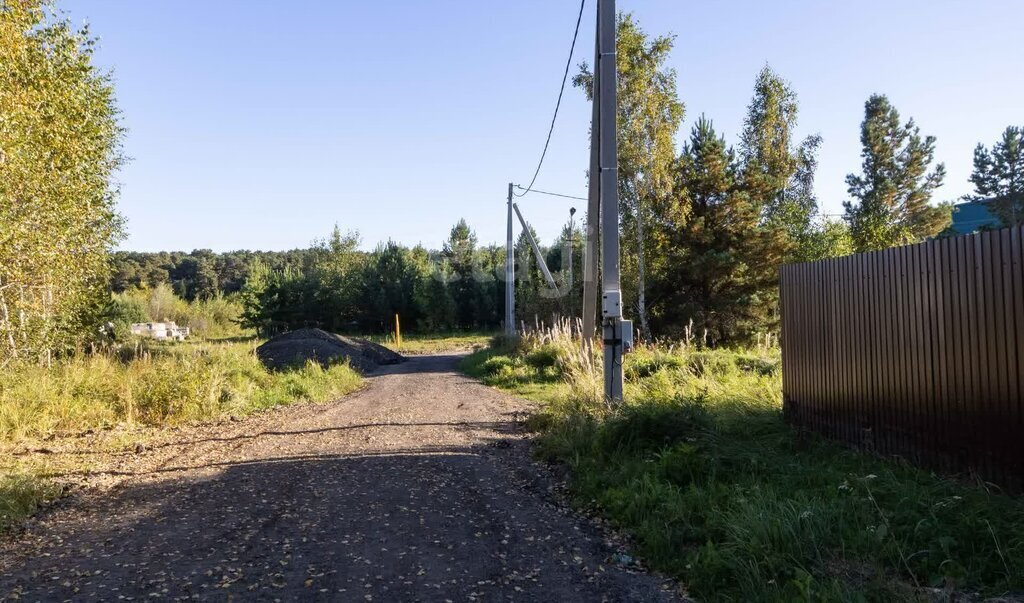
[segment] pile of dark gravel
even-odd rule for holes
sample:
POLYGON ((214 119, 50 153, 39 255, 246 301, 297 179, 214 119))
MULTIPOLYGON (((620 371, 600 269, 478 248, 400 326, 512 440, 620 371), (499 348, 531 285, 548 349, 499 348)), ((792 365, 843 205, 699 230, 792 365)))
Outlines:
POLYGON ((403 356, 387 348, 363 339, 346 337, 317 329, 304 328, 286 333, 272 338, 257 348, 256 353, 261 362, 271 370, 277 370, 304 365, 309 359, 326 366, 332 363, 348 359, 352 367, 363 372, 369 372, 381 365, 396 364, 405 360, 403 356))

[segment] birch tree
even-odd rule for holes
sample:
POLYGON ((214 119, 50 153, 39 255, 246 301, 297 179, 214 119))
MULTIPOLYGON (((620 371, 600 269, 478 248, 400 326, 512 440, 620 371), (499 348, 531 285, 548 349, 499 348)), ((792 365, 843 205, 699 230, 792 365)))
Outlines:
MULTIPOLYGON (((618 100, 617 113, 618 159, 620 216, 623 233, 621 252, 624 294, 634 301, 643 337, 650 337, 647 292, 648 274, 665 262, 656 254, 658 230, 651 226, 663 220, 662 209, 672 186, 672 165, 675 159, 674 139, 684 117, 685 107, 678 97, 675 70, 665 66, 674 44, 674 36, 649 36, 629 13, 618 16, 617 40, 618 100)), ((585 62, 573 82, 592 100, 593 73, 585 62)))
POLYGON ((0 0, 0 365, 15 359, 46 362, 54 352, 71 348, 85 336, 107 294, 108 253, 122 235, 122 220, 114 208, 117 191, 110 178, 122 162, 121 143, 123 132, 118 117, 110 75, 97 69, 92 62, 94 41, 86 29, 77 30, 53 13, 52 7, 37 0, 0 0))

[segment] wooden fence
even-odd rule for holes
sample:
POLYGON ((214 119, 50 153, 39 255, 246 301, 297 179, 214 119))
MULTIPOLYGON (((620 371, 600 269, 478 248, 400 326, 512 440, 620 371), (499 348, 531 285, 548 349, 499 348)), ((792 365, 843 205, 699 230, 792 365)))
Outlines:
POLYGON ((916 463, 948 471, 972 471, 985 479, 1017 490, 1024 484, 1024 278, 1023 227, 1015 227, 830 260, 784 266, 781 275, 784 410, 788 421, 799 426, 883 455, 897 455, 916 463))

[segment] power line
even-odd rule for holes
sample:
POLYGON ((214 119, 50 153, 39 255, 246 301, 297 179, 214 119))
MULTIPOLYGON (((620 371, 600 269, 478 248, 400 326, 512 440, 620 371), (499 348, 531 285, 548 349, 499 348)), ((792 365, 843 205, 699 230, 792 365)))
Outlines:
POLYGON ((522 197, 529 193, 539 194, 572 199, 576 200, 587 201, 588 199, 583 197, 551 192, 544 191, 537 189, 529 189, 525 188, 520 185, 515 185, 515 187, 524 191, 522 194, 518 194, 515 196, 522 197))
POLYGON ((581 0, 579 12, 570 50, 562 80, 561 86, 556 105, 542 153, 537 167, 529 185, 524 192, 514 196, 521 197, 530 192, 538 176, 546 156, 558 114, 568 76, 571 66, 586 0, 581 0))

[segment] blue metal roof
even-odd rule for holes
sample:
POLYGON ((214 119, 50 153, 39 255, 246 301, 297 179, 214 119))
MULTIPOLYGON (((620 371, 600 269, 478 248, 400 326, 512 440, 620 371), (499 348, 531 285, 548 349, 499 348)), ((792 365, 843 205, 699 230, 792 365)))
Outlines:
POLYGON ((1001 220, 990 212, 986 201, 959 203, 953 208, 951 229, 957 234, 969 234, 984 228, 998 229, 1003 227, 1001 220))

